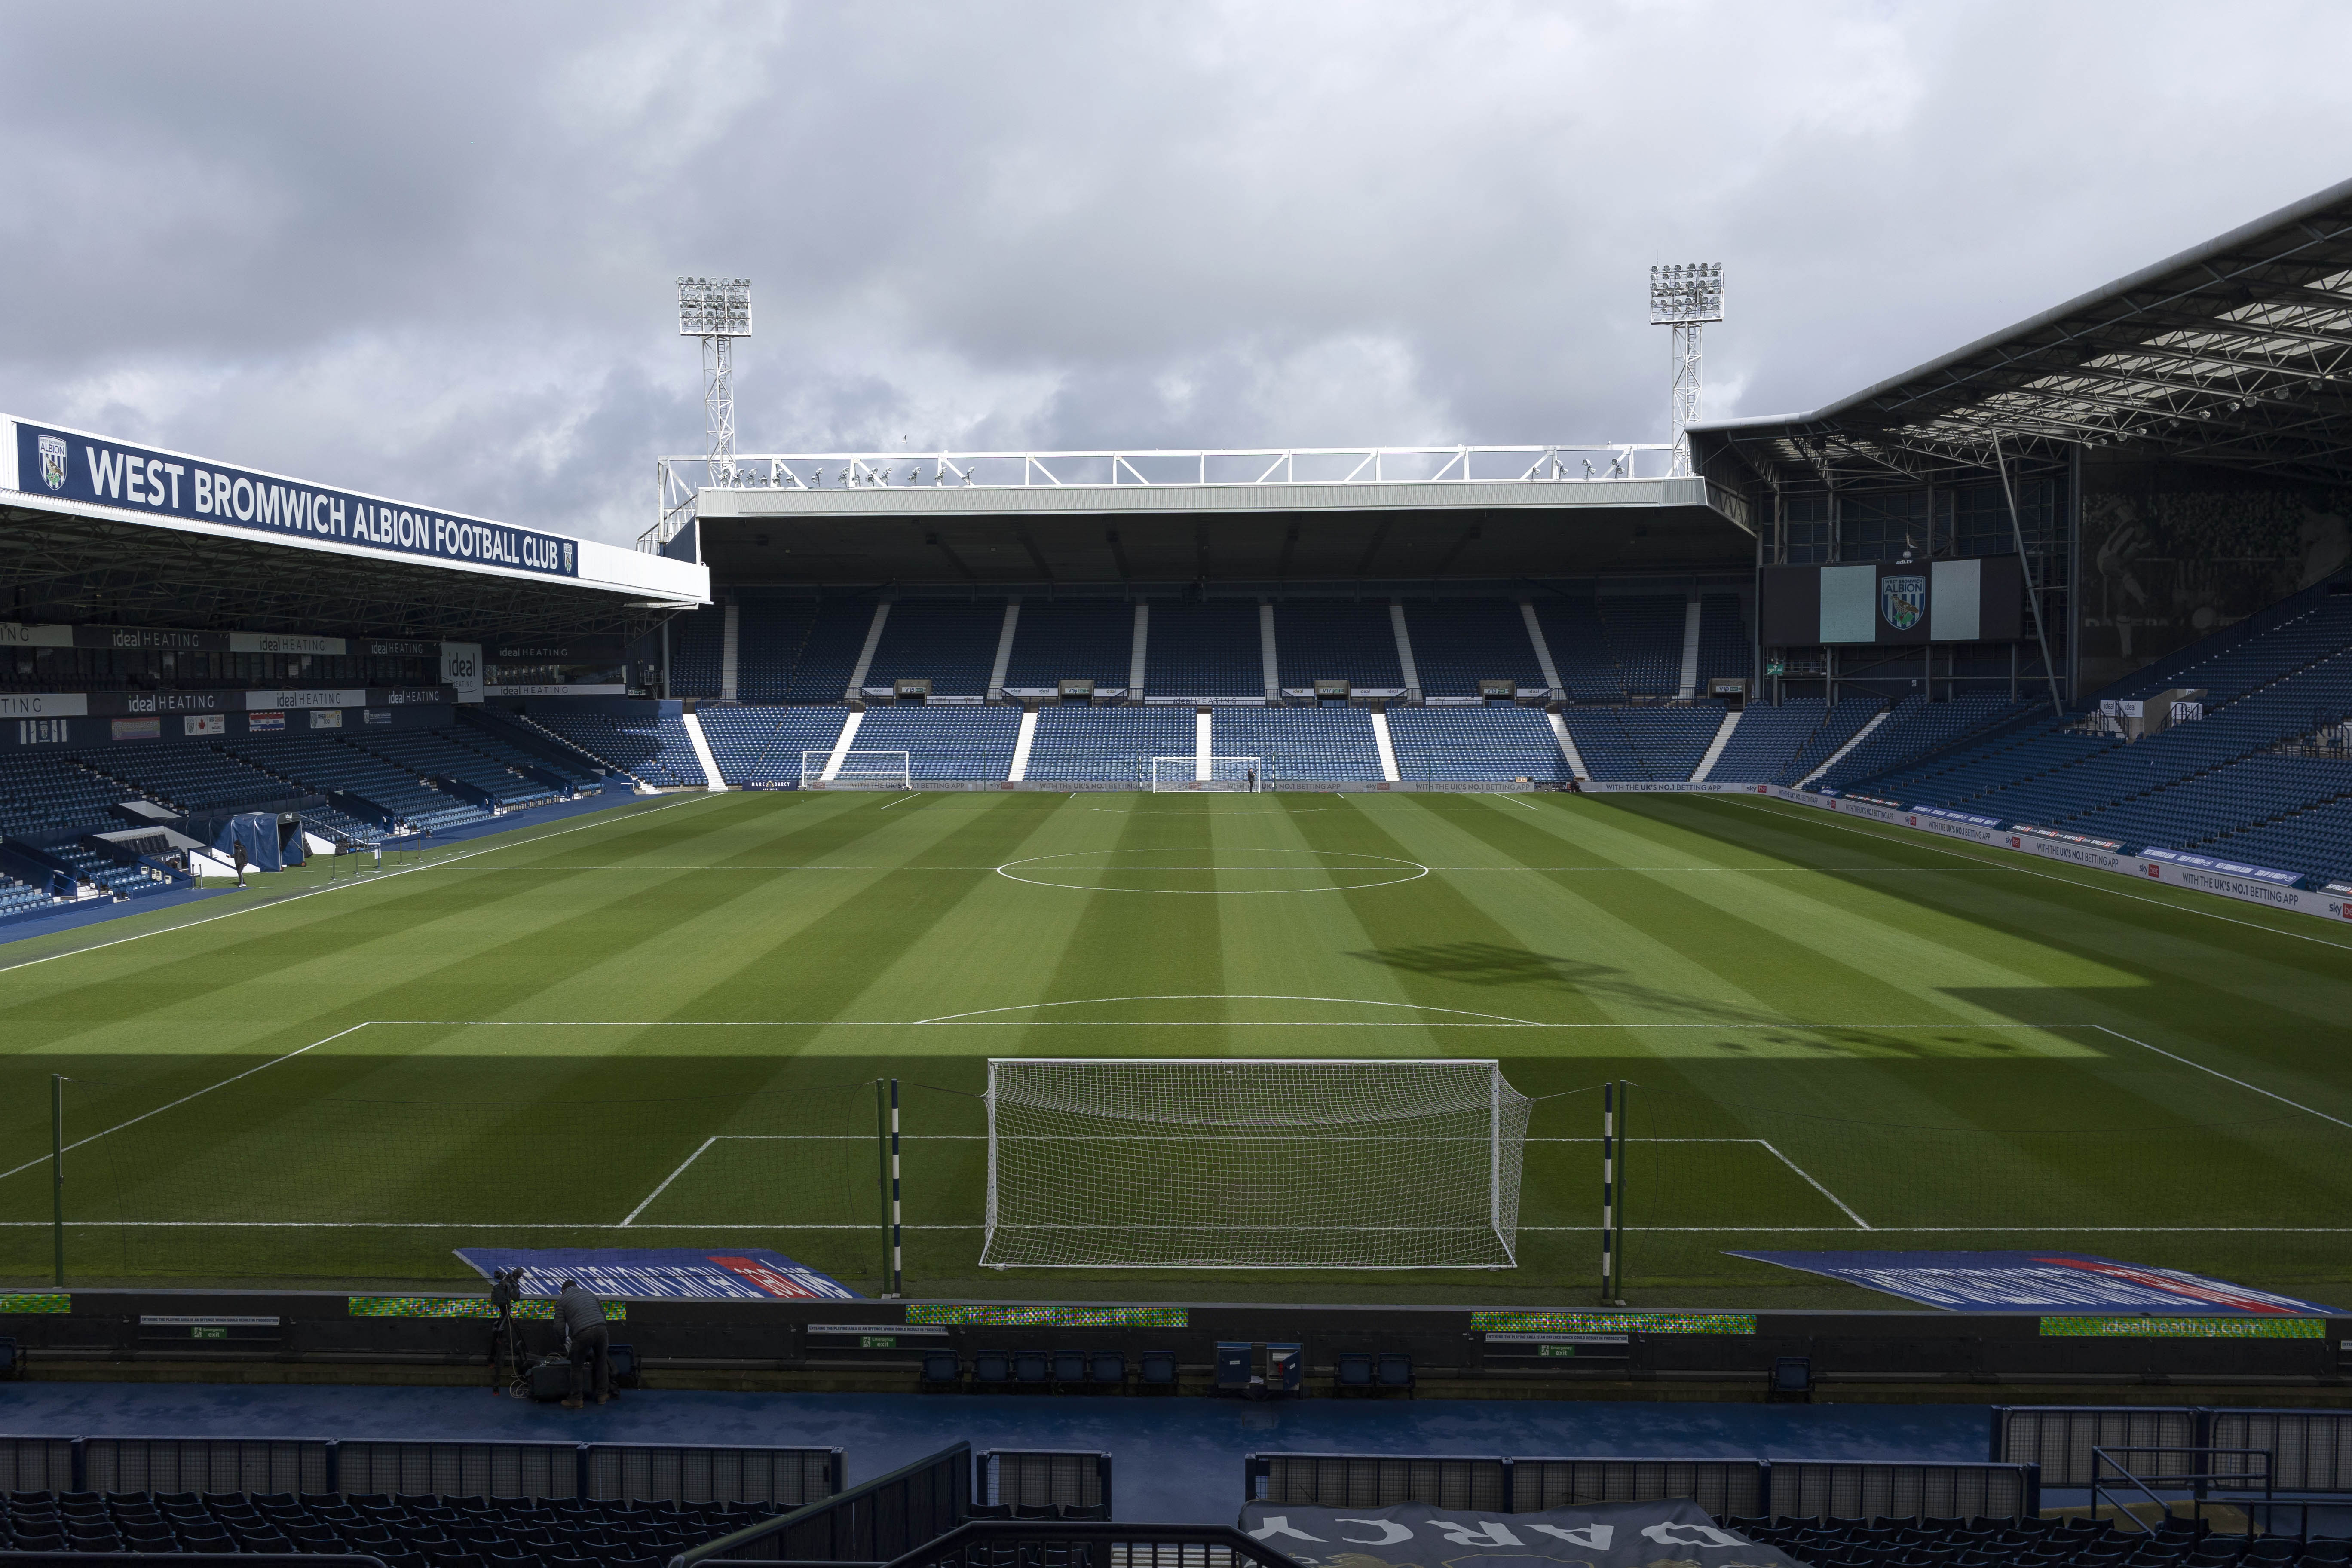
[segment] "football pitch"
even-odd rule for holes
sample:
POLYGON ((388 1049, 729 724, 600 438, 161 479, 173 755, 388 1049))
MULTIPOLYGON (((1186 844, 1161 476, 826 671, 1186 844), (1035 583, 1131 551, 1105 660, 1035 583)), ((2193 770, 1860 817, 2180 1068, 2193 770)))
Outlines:
MULTIPOLYGON (((875 1080, 901 1086, 907 1293, 950 1299, 1591 1302, 1598 1289, 1601 1084, 1631 1083, 1624 1168, 1629 1300, 1637 1305, 1889 1305, 1884 1298, 1727 1254, 1733 1250, 2061 1248, 2200 1271, 2342 1304, 2352 1291, 2352 930, 1743 796, 1402 795, 1171 795, 1022 793, 713 795, 664 797, 462 844, 356 880, 315 863, 246 892, 0 947, 0 1281, 37 1286, 52 1273, 52 1074, 62 1074, 68 1281, 471 1288, 458 1246, 768 1247, 873 1292, 880 1277, 875 1080), (1532 1108, 1514 1268, 1491 1270, 982 1268, 988 1058, 1492 1058, 1532 1108)), ((1150 1206, 1110 1143, 1071 1152, 1108 1206, 1150 1206)))

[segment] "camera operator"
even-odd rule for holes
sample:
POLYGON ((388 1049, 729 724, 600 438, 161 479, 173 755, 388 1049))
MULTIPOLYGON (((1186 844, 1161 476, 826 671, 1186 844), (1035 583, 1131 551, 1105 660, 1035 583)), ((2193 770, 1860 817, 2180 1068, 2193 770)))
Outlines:
POLYGON ((593 1364, 596 1403, 607 1403, 612 1397, 609 1331, 601 1300, 572 1279, 564 1279, 552 1313, 563 1328, 572 1375, 571 1395, 563 1402, 566 1409, 582 1409, 586 1385, 582 1374, 583 1362, 593 1364))
POLYGON ((490 1373, 492 1389, 502 1392, 520 1378, 523 1360, 518 1325, 513 1317, 513 1309, 520 1295, 522 1269, 519 1267, 494 1271, 490 1300, 497 1315, 491 1339, 490 1373))

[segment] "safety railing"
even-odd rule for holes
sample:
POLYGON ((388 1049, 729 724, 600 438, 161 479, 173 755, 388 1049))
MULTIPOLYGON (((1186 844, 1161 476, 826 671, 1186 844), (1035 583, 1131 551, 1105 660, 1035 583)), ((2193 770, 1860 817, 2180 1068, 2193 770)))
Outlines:
POLYGON ((674 1568, 714 1559, 817 1563, 889 1563, 953 1531, 968 1518, 972 1474, 970 1444, 959 1443, 920 1460, 816 1503, 693 1548, 671 1560, 674 1568))

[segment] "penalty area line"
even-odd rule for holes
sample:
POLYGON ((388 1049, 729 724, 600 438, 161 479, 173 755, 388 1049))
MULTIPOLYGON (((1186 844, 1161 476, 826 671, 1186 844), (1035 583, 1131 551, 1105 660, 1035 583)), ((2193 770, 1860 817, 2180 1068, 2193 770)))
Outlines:
MULTIPOLYGON (((68 1152, 193 1100, 370 1026, 364 1020, 328 1037, 270 1059, 65 1146, 64 1152, 68 1152)), ((0 1181, 50 1161, 53 1156, 45 1154, 0 1173, 0 1181)))

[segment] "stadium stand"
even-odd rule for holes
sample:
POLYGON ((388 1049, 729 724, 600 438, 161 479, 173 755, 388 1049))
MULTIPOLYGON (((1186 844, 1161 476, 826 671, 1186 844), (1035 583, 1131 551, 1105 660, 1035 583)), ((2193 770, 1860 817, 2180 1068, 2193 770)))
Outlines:
MULTIPOLYGON (((802 657, 819 616, 814 601, 779 597, 748 592, 738 596, 738 699, 748 703, 782 703, 788 700, 792 672, 802 657)), ((853 663, 866 626, 861 621, 856 631, 860 641, 850 647, 853 663)), ((824 700, 837 700, 842 693, 839 689, 821 694, 824 700)), ((845 666, 841 676, 845 685, 849 670, 845 666)), ((712 695, 719 694, 715 681, 712 695)), ((870 622, 869 605, 865 615, 870 622)))
POLYGON ((147 796, 186 814, 278 799, 299 793, 279 779, 201 743, 159 742, 121 744, 95 749, 76 756, 83 767, 115 779, 147 796))
POLYGON ((1088 707, 1074 703, 1043 706, 1024 775, 1031 780, 1114 781, 1137 783, 1147 779, 1150 757, 1194 754, 1197 749, 1194 711, 1181 707, 1088 707))
POLYGON ((1123 600, 1062 600, 1029 598, 1022 604, 1006 676, 1008 688, 1036 689, 1053 688, 1063 679, 1089 679, 1105 688, 1125 688, 1130 674, 1134 613, 1133 604, 1123 600))
POLYGON ((1257 605, 1241 600, 1185 601, 1156 600, 1150 604, 1145 689, 1155 694, 1183 696, 1262 696, 1265 689, 1262 648, 1257 605))
POLYGON ((494 813, 423 782, 413 771, 395 765, 356 746, 323 737, 244 737, 224 750, 310 792, 347 794, 382 808, 400 823, 427 832, 490 818, 494 813))
POLYGON ((865 681, 868 687, 885 687, 900 679, 929 679, 937 695, 985 696, 1003 626, 1005 602, 902 599, 893 604, 865 681))
POLYGON ((1687 780, 1721 725, 1725 710, 1717 703, 1695 703, 1688 706, 1568 709, 1563 716, 1591 777, 1601 782, 1687 780))
POLYGON ((1265 781, 1278 788, 1296 782, 1381 780, 1383 775, 1369 710, 1337 705, 1309 708, 1224 708, 1213 714, 1213 747, 1219 756, 1259 756, 1265 764, 1265 781))
POLYGON ((1392 707, 1386 712, 1401 779, 1408 781, 1510 782, 1523 777, 1534 782, 1563 782, 1571 776, 1567 761, 1542 711, 1512 704, 1492 703, 1477 707, 1392 707))
POLYGON ((0 837, 20 837, 58 828, 99 826, 114 826, 110 806, 134 795, 136 792, 113 779, 102 777, 77 765, 66 756, 37 752, 0 756, 0 837))
POLYGON ((604 774, 578 750, 503 708, 482 706, 460 706, 450 736, 499 763, 526 773, 535 770, 556 777, 574 793, 597 787, 604 774))
POLYGON ((1538 619, 1567 698, 1576 702, 1622 701, 1628 692, 1612 662, 1606 629, 1592 598, 1549 595, 1534 601, 1538 619))
POLYGON ((468 748, 499 766, 524 775, 550 778, 572 794, 596 787, 600 775, 575 754, 567 754, 562 748, 542 744, 533 751, 518 738, 517 727, 503 709, 459 708, 455 724, 444 733, 451 742, 468 748))
POLYGON ((530 704, 528 717, 564 741, 614 767, 658 788, 701 787, 707 783, 681 719, 667 715, 619 715, 579 710, 558 700, 530 704))
POLYGON ((677 616, 668 623, 670 693, 677 697, 717 698, 720 690, 724 607, 713 605, 677 616))
POLYGON ((359 1554, 379 1559, 392 1568, 473 1568, 481 1563, 655 1563, 777 1514, 779 1508, 751 1504, 373 1494, 132 1491, 76 1492, 12 1491, 0 1498, 0 1552, 63 1553, 359 1554))
POLYGON ((1020 710, 1010 707, 941 707, 907 704, 868 708, 852 744, 858 750, 906 751, 910 777, 947 780, 1003 780, 1008 776, 1022 717, 1020 710))
MULTIPOLYGON (((1886 720, 1816 783, 1822 789, 1853 788, 1857 781, 1895 769, 1950 745, 1965 735, 2015 717, 2018 710, 2004 695, 1964 694, 1941 703, 1932 703, 1918 696, 1905 696, 1888 713, 1886 720)), ((1800 779, 1837 749, 1809 744, 1797 759, 1800 779)), ((1867 700, 1874 713, 1884 705, 1876 700, 1867 700)), ((1840 709, 1864 700, 1842 700, 1840 709)))
POLYGON ((60 902, 47 891, 5 873, 0 873, 0 921, 51 910, 60 902))
POLYGON ((1734 594, 1709 594, 1703 595, 1695 694, 1706 696, 1708 681, 1717 678, 1751 678, 1754 673, 1754 658, 1738 596, 1734 594))
POLYGON ((719 706, 698 708, 698 715, 724 781, 730 784, 797 783, 802 775, 804 752, 833 748, 848 710, 837 705, 796 708, 719 706))
POLYGON ((1306 688, 1320 679, 1346 679, 1355 687, 1396 689, 1405 686, 1390 610, 1387 601, 1299 600, 1274 604, 1277 668, 1281 687, 1306 688))
POLYGON ((1603 627, 1608 656, 1626 693, 1634 697, 1674 697, 1678 693, 1687 610, 1687 598, 1678 595, 1602 596, 1594 601, 1597 616, 1603 627))
POLYGON ((436 731, 419 729, 359 736, 353 742, 398 767, 410 770, 423 779, 449 779, 489 795, 499 811, 515 810, 561 799, 559 791, 492 761, 436 731))
POLYGON ((172 880, 148 867, 123 861, 88 844, 68 842, 47 846, 45 853, 68 866, 77 878, 122 897, 163 890, 173 885, 172 880))
POLYGON ((1502 599, 1405 600, 1405 618, 1423 690, 1427 695, 1475 696, 1481 679, 1512 679, 1521 689, 1539 689, 1547 685, 1518 604, 1502 599))
MULTIPOLYGON (((873 619, 875 604, 870 599, 826 600, 807 619, 806 629, 792 659, 781 698, 794 704, 840 702, 856 665, 873 619)), ((756 694, 765 699, 773 687, 772 676, 763 675, 756 694)), ((775 650, 763 648, 761 658, 773 658, 775 650)), ((743 634, 739 623, 739 646, 743 634)))
POLYGON ((1740 722, 1708 775, 1711 782, 1736 783, 1769 783, 1779 779, 1826 716, 1826 705, 1821 699, 1800 699, 1779 705, 1749 704, 1743 711, 1740 722))

